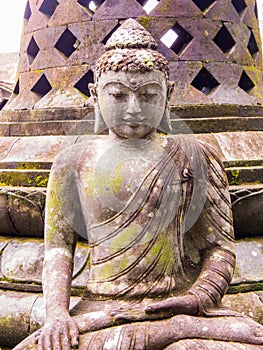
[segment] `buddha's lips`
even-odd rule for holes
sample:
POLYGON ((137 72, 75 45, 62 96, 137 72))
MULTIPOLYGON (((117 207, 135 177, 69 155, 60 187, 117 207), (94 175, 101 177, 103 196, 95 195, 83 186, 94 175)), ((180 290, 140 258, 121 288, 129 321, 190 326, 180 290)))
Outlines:
POLYGON ((142 124, 136 123, 125 123, 125 125, 128 125, 130 127, 135 128, 140 126, 142 124))

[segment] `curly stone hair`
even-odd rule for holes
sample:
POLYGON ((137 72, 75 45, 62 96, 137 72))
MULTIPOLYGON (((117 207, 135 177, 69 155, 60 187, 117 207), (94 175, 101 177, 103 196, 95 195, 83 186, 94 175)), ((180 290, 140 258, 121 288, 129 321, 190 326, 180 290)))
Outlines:
POLYGON ((155 69, 163 72, 168 80, 169 74, 169 67, 168 62, 164 56, 157 51, 157 44, 149 32, 136 21, 132 19, 128 19, 123 23, 121 27, 116 30, 107 42, 106 47, 107 52, 100 57, 96 63, 95 68, 95 82, 96 84, 102 72, 111 71, 140 71, 142 72, 151 71, 155 69))

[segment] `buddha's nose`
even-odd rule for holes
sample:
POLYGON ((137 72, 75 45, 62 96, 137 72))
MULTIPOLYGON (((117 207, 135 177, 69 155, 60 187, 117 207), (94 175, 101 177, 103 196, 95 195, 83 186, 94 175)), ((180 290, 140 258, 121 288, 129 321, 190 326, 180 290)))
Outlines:
POLYGON ((137 115, 142 112, 141 111, 140 103, 137 97, 133 92, 129 97, 128 104, 127 114, 133 115, 137 115))

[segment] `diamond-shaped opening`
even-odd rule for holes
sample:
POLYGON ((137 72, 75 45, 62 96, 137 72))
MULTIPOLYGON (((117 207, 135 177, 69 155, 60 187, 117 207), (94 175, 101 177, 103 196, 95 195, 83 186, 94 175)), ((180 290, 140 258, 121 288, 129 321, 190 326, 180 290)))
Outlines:
POLYGON ((203 67, 191 83, 191 85, 203 93, 207 95, 209 95, 216 87, 220 85, 217 81, 211 74, 209 71, 208 71, 203 67))
POLYGON ((148 14, 158 5, 160 0, 137 0, 143 7, 143 8, 146 12, 148 14))
POLYGON ((20 91, 19 78, 16 83, 15 87, 13 91, 14 94, 18 95, 20 91))
POLYGON ((71 56, 73 52, 75 52, 78 47, 80 44, 80 42, 75 36, 69 29, 66 29, 62 34, 58 40, 55 45, 55 48, 66 56, 67 58, 71 56))
POLYGON ((250 29, 251 33, 249 41, 247 47, 252 57, 254 58, 255 56, 259 51, 259 49, 253 33, 252 29, 250 29))
POLYGON ((28 0, 27 2, 24 14, 24 18, 27 20, 29 20, 30 16, 31 18, 32 13, 29 2, 28 0))
POLYGON ((41 96, 42 97, 46 95, 52 88, 52 87, 44 74, 43 74, 37 82, 31 89, 31 91, 41 96))
POLYGON ((244 70, 239 81, 238 86, 246 92, 248 92, 256 85, 253 82, 246 73, 244 70))
POLYGON ((226 27, 223 25, 216 35, 213 40, 216 44, 224 53, 229 52, 234 45, 235 45, 235 42, 232 36, 226 27))
POLYGON ((232 2, 231 0, 232 4, 239 15, 241 15, 244 10, 245 10, 247 6, 244 0, 232 0, 232 2))
POLYGON ((193 38, 188 32, 177 23, 171 28, 165 34, 160 40, 169 48, 171 48, 178 56, 183 51, 186 46, 190 43, 193 38))
POLYGON ((94 75, 91 69, 73 86, 86 96, 89 97, 91 96, 90 91, 88 87, 89 82, 90 83, 94 83, 94 75))
POLYGON ((0 100, 0 110, 2 110, 8 101, 8 99, 4 98, 5 99, 0 100))
POLYGON ((103 4, 105 0, 93 0, 95 1, 87 0, 78 0, 77 2, 84 7, 93 13, 95 13, 99 7, 103 4))
POLYGON ((29 62, 31 65, 37 55, 40 49, 39 48, 33 36, 32 37, 29 44, 27 48, 27 51, 29 62))
POLYGON ((54 0, 44 0, 42 4, 39 9, 39 11, 43 13, 49 17, 51 17, 55 11, 57 6, 59 5, 58 1, 54 0))
POLYGON ((121 25, 120 23, 117 23, 114 27, 105 37, 102 41, 102 43, 105 45, 106 44, 108 40, 112 35, 121 25))
POLYGON ((209 7, 214 3, 217 1, 215 0, 192 0, 201 11, 203 11, 207 9, 209 7))

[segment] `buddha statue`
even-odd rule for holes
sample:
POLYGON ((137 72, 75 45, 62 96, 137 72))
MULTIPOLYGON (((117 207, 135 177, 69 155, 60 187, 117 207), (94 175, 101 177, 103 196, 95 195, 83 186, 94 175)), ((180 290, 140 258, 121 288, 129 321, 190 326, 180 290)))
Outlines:
POLYGON ((48 185, 45 226, 45 257, 43 277, 43 288, 46 312, 46 320, 44 326, 18 345, 15 349, 66 350, 73 348, 99 350, 122 350, 245 349, 263 349, 263 326, 246 316, 222 307, 220 303, 229 286, 235 266, 235 253, 232 216, 227 181, 223 166, 214 149, 191 135, 169 135, 170 127, 169 99, 174 85, 169 80, 169 69, 167 60, 157 51, 157 44, 148 32, 132 18, 123 23, 107 42, 106 51, 97 61, 95 69, 95 82, 90 88, 94 101, 97 134, 109 129, 107 135, 96 135, 65 149, 56 158, 53 164, 48 185), (90 247, 90 267, 85 290, 81 301, 69 312, 70 291, 74 252, 78 235, 87 239, 90 247))

